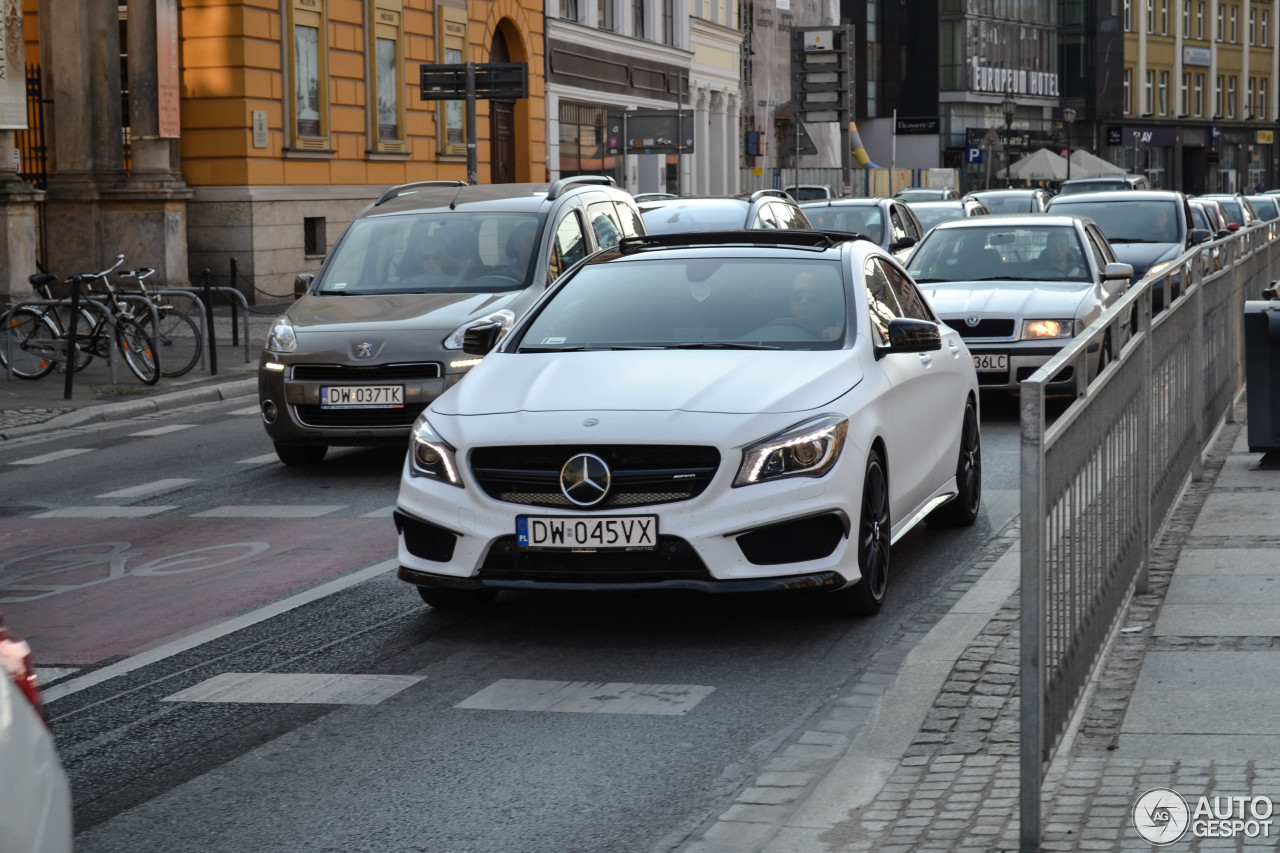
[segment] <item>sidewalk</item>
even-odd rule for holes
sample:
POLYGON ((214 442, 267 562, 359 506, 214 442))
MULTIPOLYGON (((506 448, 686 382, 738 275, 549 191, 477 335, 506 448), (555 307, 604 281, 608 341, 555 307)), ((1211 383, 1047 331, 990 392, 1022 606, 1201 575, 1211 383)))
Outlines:
MULTIPOLYGON (((1256 470, 1260 454, 1248 454, 1243 405, 1205 455, 1205 479, 1189 486, 1153 549, 1148 594, 1134 597, 1117 623, 1110 644, 1049 770, 1043 794, 1042 849, 1051 851, 1216 850, 1280 848, 1280 810, 1272 817, 1269 802, 1255 801, 1256 821, 1249 799, 1280 797, 1280 470, 1256 470), (1155 788, 1171 788, 1186 802, 1186 813, 1174 809, 1172 837, 1185 825, 1181 840, 1158 848, 1138 835, 1133 816, 1138 797, 1155 788), (1200 797, 1229 821, 1245 810, 1240 824, 1196 822, 1200 797), (1238 837, 1201 837, 1208 829, 1238 837)), ((945 615, 920 614, 916 621, 932 624, 927 632, 907 634, 874 656, 866 673, 796 735, 753 783, 739 791, 735 805, 696 831, 681 853, 853 853, 857 851, 1019 850, 1018 543, 1015 520, 944 596, 945 615)))
POLYGON ((207 343, 204 366, 198 365, 182 377, 161 377, 155 386, 142 385, 118 357, 115 384, 106 361, 97 357, 73 378, 72 399, 65 399, 65 373, 53 372, 39 380, 6 379, 7 373, 0 368, 0 440, 99 421, 130 417, 154 411, 256 393, 256 372, 259 355, 271 324, 287 306, 250 306, 247 363, 242 309, 236 323, 240 343, 233 345, 230 307, 217 305, 214 320, 218 373, 212 376, 207 343))

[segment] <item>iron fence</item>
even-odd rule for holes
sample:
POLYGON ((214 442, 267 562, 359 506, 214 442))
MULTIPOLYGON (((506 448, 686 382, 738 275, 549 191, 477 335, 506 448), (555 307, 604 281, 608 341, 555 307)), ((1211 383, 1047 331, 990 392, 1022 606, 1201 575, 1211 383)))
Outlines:
POLYGON ((1040 849, 1042 779, 1129 592, 1144 591, 1151 542, 1190 477, 1199 477, 1201 453, 1217 423, 1229 415, 1232 402, 1243 386, 1243 306, 1247 292, 1256 298, 1275 270, 1278 258, 1277 222, 1194 248, 1157 276, 1143 279, 1068 346, 1021 384, 1021 794, 1020 827, 1022 851, 1040 849), (1076 376, 1086 376, 1085 363, 1103 351, 1107 342, 1116 344, 1117 356, 1050 425, 1046 416, 1045 386, 1063 367, 1074 366, 1076 376), (1152 315, 1157 287, 1166 306, 1152 315))

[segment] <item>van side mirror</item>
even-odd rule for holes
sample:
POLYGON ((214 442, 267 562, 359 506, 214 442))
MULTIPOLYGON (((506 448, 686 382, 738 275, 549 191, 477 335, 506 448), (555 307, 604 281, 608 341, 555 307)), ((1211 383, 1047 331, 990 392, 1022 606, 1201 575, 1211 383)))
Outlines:
POLYGON ((313 274, 305 273, 297 276, 294 281, 293 294, 296 299, 306 294, 314 278, 313 274))
POLYGON ((1206 229, 1195 228, 1191 233, 1190 238, 1190 243, 1193 245, 1210 241, 1212 237, 1211 233, 1206 229))

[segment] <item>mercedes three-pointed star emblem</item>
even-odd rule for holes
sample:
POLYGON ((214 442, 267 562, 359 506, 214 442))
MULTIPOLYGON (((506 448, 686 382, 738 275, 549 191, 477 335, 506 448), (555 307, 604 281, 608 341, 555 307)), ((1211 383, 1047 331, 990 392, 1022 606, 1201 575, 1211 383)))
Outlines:
POLYGON ((589 507, 600 503, 607 495, 611 482, 611 472, 606 462, 598 456, 587 453, 580 453, 569 459, 561 469, 560 480, 562 492, 569 501, 578 506, 589 507))

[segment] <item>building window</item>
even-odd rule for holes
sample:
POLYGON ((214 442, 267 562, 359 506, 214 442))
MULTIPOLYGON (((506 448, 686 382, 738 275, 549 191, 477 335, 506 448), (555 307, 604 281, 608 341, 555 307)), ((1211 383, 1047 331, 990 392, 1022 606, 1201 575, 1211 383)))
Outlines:
POLYGON ((1204 103, 1203 99, 1204 93, 1204 74, 1196 73, 1194 80, 1194 115, 1200 117, 1204 115, 1204 103))
POLYGON ((963 91, 966 87, 966 68, 964 62, 963 48, 964 22, 957 20, 942 20, 940 24, 940 47, 939 80, 941 91, 963 91))
POLYGON ((294 75, 293 98, 293 143, 296 148, 319 150, 328 149, 327 39, 322 36, 327 32, 323 3, 319 0, 292 0, 290 8, 292 29, 292 66, 294 75))
POLYGON ((370 27, 373 63, 372 102, 377 107, 373 119, 373 149, 379 151, 408 152, 404 129, 404 65, 402 30, 402 0, 375 0, 371 5, 372 23, 370 27))
POLYGON ((1232 6, 1230 10, 1230 42, 1234 44, 1239 43, 1238 20, 1238 14, 1239 10, 1237 6, 1232 6))
POLYGON ((1196 14, 1196 39, 1201 40, 1205 38, 1205 2, 1198 2, 1196 14))
POLYGON ((1270 43, 1269 34, 1270 29, 1269 10, 1263 10, 1261 13, 1261 21, 1260 42, 1261 46, 1269 46, 1270 43))
POLYGON ((1154 112, 1154 70, 1147 69, 1146 74, 1144 92, 1143 109, 1142 111, 1144 116, 1148 116, 1154 112))
POLYGON ((676 45, 675 21, 674 6, 674 0, 661 0, 662 4, 662 25, 663 43, 672 46, 676 45))
POLYGON ((1132 4, 1133 0, 1124 0, 1123 5, 1123 28, 1125 32, 1129 32, 1133 31, 1133 15, 1132 4))
POLYGON ((1190 103, 1189 99, 1190 95, 1190 81, 1191 75, 1188 73, 1181 74, 1179 103, 1180 105, 1179 119, 1190 115, 1190 103))
POLYGON ((1182 32, 1183 38, 1192 38, 1191 19, 1191 0, 1184 0, 1183 6, 1182 23, 1182 32))
MULTIPOLYGON (((437 31, 440 35, 436 41, 438 61, 444 64, 461 64, 467 61, 467 9, 437 5, 438 22, 437 31)), ((440 153, 448 155, 466 155, 467 129, 465 125, 465 103, 460 100, 439 102, 437 119, 441 130, 438 143, 440 153)))
POLYGON ((1152 35, 1155 31, 1155 0, 1146 0, 1146 32, 1152 35))
POLYGON ((1220 5, 1217 8, 1217 41, 1222 43, 1225 39, 1225 8, 1220 5))
POLYGON ((1125 68, 1123 76, 1123 112, 1128 115, 1132 115, 1131 102, 1131 85, 1132 69, 1125 68))
POLYGON ((598 0, 598 28, 611 31, 615 30, 614 0, 598 0))
POLYGON ((304 217, 304 255, 308 257, 323 256, 327 252, 326 233, 326 219, 322 217, 304 217))
POLYGON ((1217 75, 1215 85, 1215 90, 1214 101, 1215 105, 1213 119, 1220 119, 1223 115, 1223 95, 1224 79, 1223 75, 1217 75))
POLYGON ((1159 115, 1163 116, 1168 115, 1168 103, 1169 71, 1161 71, 1159 79, 1159 115))
POLYGON ((1237 77, 1233 75, 1227 78, 1227 118, 1232 119, 1236 118, 1237 112, 1236 108, 1237 98, 1237 77))
POLYGON ((632 36, 638 39, 642 39, 646 38, 645 17, 646 13, 645 0, 632 0, 632 25, 633 29, 632 36))
POLYGON ((1169 0, 1161 0, 1160 11, 1160 32, 1164 35, 1169 35, 1169 0))
POLYGON ((584 174, 598 174, 611 175, 620 185, 623 181, 622 168, 622 156, 609 156, 604 145, 607 116, 607 107, 561 101, 559 108, 559 169, 561 178, 584 174))
POLYGON ((580 13, 578 0, 562 0, 561 11, 561 17, 566 20, 577 22, 580 20, 580 13))
POLYGON ((1265 77, 1259 79, 1258 97, 1255 101, 1255 115, 1258 120, 1266 120, 1268 116, 1268 79, 1265 77))
POLYGON ((1248 43, 1251 45, 1256 45, 1257 12, 1256 8, 1249 11, 1248 28, 1248 43))

